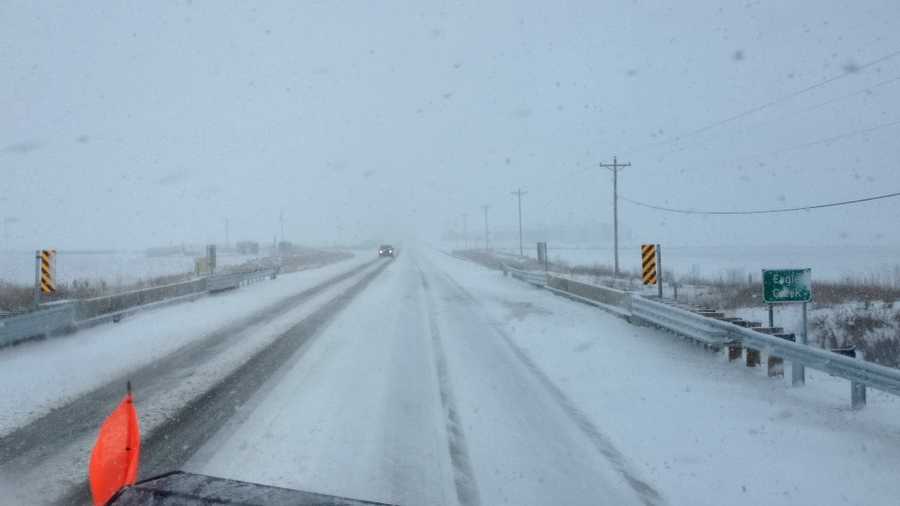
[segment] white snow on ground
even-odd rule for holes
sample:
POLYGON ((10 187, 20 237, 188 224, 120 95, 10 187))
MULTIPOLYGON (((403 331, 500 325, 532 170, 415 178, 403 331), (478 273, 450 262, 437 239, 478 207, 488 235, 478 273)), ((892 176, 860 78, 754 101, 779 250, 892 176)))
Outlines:
MULTIPOLYGON (((472 264, 431 251, 409 252, 400 257, 272 378, 187 465, 188 470, 249 481, 404 504, 515 504, 690 504, 694 505, 895 504, 900 494, 900 399, 869 390, 869 404, 862 412, 849 410, 849 384, 808 369, 808 385, 800 389, 765 377, 764 370, 743 368, 688 342, 650 328, 635 327, 600 310, 564 299, 472 264)), ((265 305, 370 258, 362 254, 354 260, 261 283, 231 293, 163 309, 66 337, 0 351, 0 378, 15 397, 0 398, 4 424, 16 425, 61 402, 131 368, 265 305)), ((311 302, 242 334, 241 343, 195 370, 172 395, 137 400, 143 427, 150 427, 334 294, 331 289, 311 302)), ((75 459, 85 459, 89 441, 78 440, 63 449, 47 466, 28 472, 63 476, 75 459)))
MULTIPOLYGON (((372 266, 361 273, 331 285, 325 290, 320 292, 284 313, 244 330, 229 340, 227 347, 188 369, 180 370, 169 388, 148 393, 137 390, 135 402, 139 415, 142 434, 146 437, 179 410, 193 402, 252 356, 312 313, 337 296, 358 280, 361 275, 376 267, 372 266)), ((25 504, 42 504, 55 502, 66 486, 83 482, 91 449, 94 443, 94 434, 89 433, 68 441, 63 447, 56 449, 53 456, 36 468, 10 470, 16 474, 10 496, 25 504)), ((224 418, 236 414, 240 416, 241 406, 235 405, 235 412, 220 413, 224 418)))
MULTIPOLYGON (((534 369, 532 363, 524 361, 496 329, 496 322, 480 310, 481 301, 471 299, 427 260, 429 279, 440 316, 450 374, 457 395, 461 422, 467 432, 476 480, 485 504, 650 504, 659 504, 654 493, 643 490, 644 479, 617 450, 571 403, 545 384, 542 373, 534 369), (641 482, 640 490, 634 490, 635 482, 641 482)), ((523 308, 515 304, 510 306, 517 315, 523 308)))
POLYGON ((187 468, 207 474, 398 504, 456 504, 459 497, 464 504, 641 504, 617 470, 533 375, 480 318, 467 312, 458 293, 424 260, 407 251, 336 319, 282 375, 273 379, 270 391, 208 444, 195 457, 187 468))
POLYGON ((190 302, 139 313, 118 323, 102 325, 66 336, 0 349, 0 380, 5 392, 0 398, 0 435, 48 411, 53 407, 122 375, 127 371, 151 362, 192 341, 200 338, 292 294, 298 293, 326 279, 372 259, 371 252, 360 252, 353 258, 323 267, 280 276, 275 280, 267 280, 231 291, 206 297, 190 302))
POLYGON ((748 505, 843 504, 894 505, 900 495, 896 471, 900 466, 900 399, 869 389, 869 404, 863 411, 849 411, 849 383, 808 369, 808 386, 791 389, 784 380, 766 379, 764 369, 746 369, 690 343, 653 329, 636 327, 596 309, 561 298, 470 263, 435 254, 434 261, 477 299, 487 316, 493 319, 554 383, 581 408, 671 504, 748 505))
POLYGON ((415 296, 419 280, 403 255, 368 287, 308 348, 282 375, 273 377, 271 392, 259 394, 255 406, 245 405, 246 419, 236 419, 196 455, 186 468, 213 475, 372 500, 401 500, 406 504, 452 504, 452 469, 446 453, 447 446, 429 342, 419 300, 415 296))

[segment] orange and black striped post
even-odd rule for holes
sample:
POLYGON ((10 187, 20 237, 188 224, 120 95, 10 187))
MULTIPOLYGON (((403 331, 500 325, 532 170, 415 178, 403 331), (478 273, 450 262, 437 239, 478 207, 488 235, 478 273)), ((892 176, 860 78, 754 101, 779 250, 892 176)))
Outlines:
POLYGON ((657 284, 657 258, 656 260, 657 246, 654 244, 644 244, 641 246, 642 262, 642 276, 643 284, 648 285, 653 285, 657 284))
POLYGON ((660 248, 658 244, 644 244, 641 246, 642 268, 642 280, 644 285, 657 285, 659 298, 662 298, 662 276, 661 267, 660 248))
POLYGON ((54 281, 55 269, 55 262, 56 250, 37 250, 36 255, 35 297, 35 309, 39 305, 42 294, 51 295, 56 293, 55 280, 54 281))
POLYGON ((52 294, 56 292, 54 276, 55 272, 55 260, 56 250, 41 250, 40 254, 41 270, 40 280, 41 292, 44 294, 52 294))

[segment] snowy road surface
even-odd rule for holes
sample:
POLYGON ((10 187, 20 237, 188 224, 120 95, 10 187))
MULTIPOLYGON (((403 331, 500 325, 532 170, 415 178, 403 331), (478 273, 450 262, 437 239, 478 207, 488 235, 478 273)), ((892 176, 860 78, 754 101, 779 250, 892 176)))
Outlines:
POLYGON ((311 487, 327 493, 404 504, 518 504, 654 504, 653 490, 641 482, 607 443, 521 360, 485 318, 472 308, 472 300, 425 259, 406 254, 336 320, 291 367, 262 401, 228 435, 210 443, 188 468, 196 472, 298 488, 311 487))
MULTIPOLYGON (((814 374, 805 389, 792 389, 655 330, 636 327, 589 306, 580 305, 429 249, 408 249, 395 260, 353 261, 280 285, 262 283, 219 299, 224 315, 209 307, 197 314, 205 325, 183 335, 172 331, 186 316, 182 307, 165 308, 124 324, 136 347, 147 352, 171 336, 150 330, 157 326, 181 337, 158 353, 123 353, 125 366, 135 368, 136 404, 144 433, 142 477, 174 468, 229 478, 398 504, 895 504, 900 491, 894 472, 900 465, 900 405, 896 398, 871 392, 868 409, 858 412, 845 409, 847 384, 814 374), (227 304, 227 297, 260 299, 256 305, 227 304)), ((65 396, 53 396, 52 373, 36 366, 33 374, 15 364, 37 364, 61 345, 74 363, 89 364, 100 343, 113 339, 100 327, 66 339, 19 347, 7 356, 2 375, 33 375, 30 396, 18 399, 0 434, 0 492, 23 503, 71 503, 85 500, 84 463, 97 426, 121 395, 122 367, 105 371, 99 380, 76 372, 65 396)))

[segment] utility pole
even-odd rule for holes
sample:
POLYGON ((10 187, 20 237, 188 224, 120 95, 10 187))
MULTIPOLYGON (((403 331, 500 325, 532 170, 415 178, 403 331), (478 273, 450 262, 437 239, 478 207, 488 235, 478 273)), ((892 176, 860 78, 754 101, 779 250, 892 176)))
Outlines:
POLYGON ((528 194, 520 188, 510 194, 518 196, 518 214, 519 230, 519 234, 520 256, 524 256, 523 242, 522 223, 522 205, 521 203, 523 195, 528 194))
POLYGON ((489 238, 488 217, 488 213, 489 205, 483 205, 482 207, 484 215, 485 237, 484 236, 485 247, 486 252, 489 248, 489 238))
POLYGON ((281 234, 281 242, 285 242, 284 229, 284 215, 283 208, 280 212, 279 217, 280 226, 281 234))
POLYGON ((229 219, 225 217, 225 248, 227 249, 229 246, 229 219))
POLYGON ((631 163, 621 163, 617 162, 617 158, 614 156, 612 164, 604 163, 599 164, 600 167, 609 169, 613 174, 613 195, 614 193, 613 204, 614 232, 614 274, 617 279, 619 273, 619 258, 618 235, 618 203, 617 180, 618 172, 623 168, 631 166, 631 163))

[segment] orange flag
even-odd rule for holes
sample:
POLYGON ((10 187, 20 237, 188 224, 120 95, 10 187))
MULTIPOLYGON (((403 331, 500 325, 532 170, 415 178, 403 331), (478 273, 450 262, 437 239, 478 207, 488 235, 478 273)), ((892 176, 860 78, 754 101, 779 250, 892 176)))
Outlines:
POLYGON ((134 484, 137 479, 140 449, 140 434, 137 414, 134 405, 129 382, 127 394, 121 403, 109 416, 102 425, 92 453, 89 468, 89 476, 90 486, 95 506, 104 506, 122 487, 134 484))

